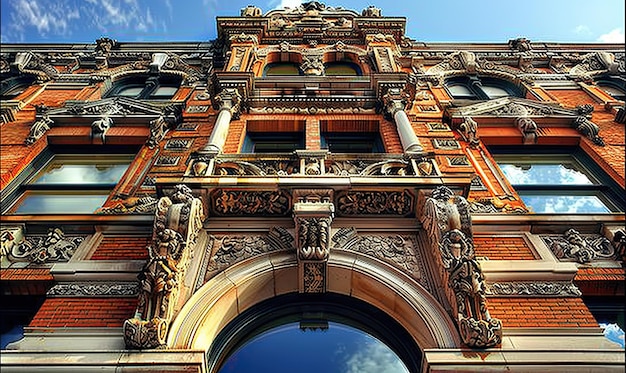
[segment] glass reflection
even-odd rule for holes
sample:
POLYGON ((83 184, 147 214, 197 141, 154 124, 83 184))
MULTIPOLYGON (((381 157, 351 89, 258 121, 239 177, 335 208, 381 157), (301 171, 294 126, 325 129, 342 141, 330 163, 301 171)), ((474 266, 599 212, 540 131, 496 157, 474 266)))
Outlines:
POLYGON ((568 196, 562 195, 524 195, 520 193, 520 196, 526 206, 536 213, 611 213, 610 209, 595 195, 572 195, 568 196))
POLYGON ((499 163, 500 168, 511 184, 516 185, 589 185, 594 184, 587 175, 580 171, 570 165, 566 165, 559 163, 547 164, 549 163, 533 164, 515 164, 499 163))
POLYGON ((218 373, 229 373, 233 372, 244 373, 248 372, 261 373, 265 372, 280 373, 320 373, 408 373, 408 370, 398 356, 386 345, 372 336, 358 329, 340 323, 328 322, 327 328, 304 328, 300 323, 294 322, 273 328, 254 337, 231 355, 220 369, 218 373))
POLYGON ((49 213, 92 213, 104 203, 109 194, 108 190, 107 192, 88 194, 84 195, 78 194, 59 193, 49 192, 45 194, 32 192, 25 195, 15 212, 15 213, 20 214, 49 213))
POLYGON ((90 162, 57 156, 51 164, 40 174, 36 178, 32 183, 37 184, 115 184, 120 180, 130 163, 130 159, 124 158, 112 159, 109 157, 101 162, 94 161, 90 162))

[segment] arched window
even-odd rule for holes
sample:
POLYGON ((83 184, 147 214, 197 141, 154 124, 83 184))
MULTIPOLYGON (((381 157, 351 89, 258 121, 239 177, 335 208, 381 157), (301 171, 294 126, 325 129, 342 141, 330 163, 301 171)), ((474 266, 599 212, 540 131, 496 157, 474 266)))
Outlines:
POLYGON ((596 84, 604 91, 611 96, 616 100, 626 101, 626 79, 622 78, 612 77, 604 77, 596 80, 596 84))
POLYGON ((330 62, 325 64, 325 76, 358 76, 362 75, 361 71, 358 65, 350 62, 330 62))
POLYGON ((513 97, 524 97, 523 93, 521 89, 515 85, 507 81, 495 78, 485 77, 479 77, 475 76, 469 77, 464 76, 451 78, 446 81, 445 87, 452 98, 460 100, 486 100, 512 96, 513 97))
POLYGON ((22 93, 31 85, 35 82, 35 77, 31 75, 25 75, 27 76, 22 76, 10 78, 3 80, 0 85, 0 99, 5 100, 10 100, 14 99, 22 93))
POLYGON ((302 73, 298 65, 298 64, 290 62, 278 62, 276 63, 271 63, 267 65, 264 70, 263 76, 295 76, 302 75, 302 73))
POLYGON ((401 373, 418 372, 421 362, 420 350, 405 330, 392 318, 365 302, 336 294, 328 293, 323 295, 289 294, 270 299, 244 312, 223 329, 209 353, 210 370, 220 372, 266 372, 396 372, 401 373))
POLYGON ((119 96, 140 99, 163 100, 171 99, 176 93, 182 81, 181 77, 171 76, 151 77, 139 76, 126 78, 115 82, 112 88, 107 92, 106 97, 112 97, 119 96))

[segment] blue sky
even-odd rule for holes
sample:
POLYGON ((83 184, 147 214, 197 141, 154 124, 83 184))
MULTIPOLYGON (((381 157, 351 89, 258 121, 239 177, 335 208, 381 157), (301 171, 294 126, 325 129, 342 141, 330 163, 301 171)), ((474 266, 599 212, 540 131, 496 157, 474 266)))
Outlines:
MULTIPOLYGON (((532 41, 559 42, 624 42, 624 0, 527 0, 521 1, 487 0, 474 1, 460 0, 395 0, 330 0, 323 2, 328 6, 342 6, 359 12, 370 4, 381 8, 384 16, 404 16, 408 18, 407 35, 416 40, 428 42, 504 42, 517 37, 526 37, 532 41)), ((301 3, 296 0, 214 0, 1 0, 1 42, 93 42, 98 38, 106 36, 122 42, 143 41, 206 41, 216 38, 215 16, 238 16, 241 8, 251 4, 260 7, 264 13, 272 9, 286 6, 294 7, 301 3)))

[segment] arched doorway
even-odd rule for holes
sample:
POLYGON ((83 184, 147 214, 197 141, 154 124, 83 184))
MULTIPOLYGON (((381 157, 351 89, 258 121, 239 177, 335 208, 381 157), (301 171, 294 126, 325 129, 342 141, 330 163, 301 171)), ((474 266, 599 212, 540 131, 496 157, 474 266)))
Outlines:
POLYGON ((344 295, 328 293, 324 294, 307 294, 291 293, 266 300, 242 313, 224 328, 216 338, 208 354, 209 370, 220 373, 237 372, 323 372, 391 372, 399 373, 418 372, 421 365, 421 351, 407 332, 390 316, 363 301, 344 295))
POLYGON ((383 262, 362 254, 343 250, 332 250, 328 262, 328 285, 326 294, 298 294, 298 264, 293 251, 278 251, 255 256, 233 265, 208 281, 186 302, 171 325, 168 337, 168 347, 175 349, 190 349, 207 351, 211 358, 211 373, 216 373, 219 366, 238 346, 242 345, 259 331, 280 325, 291 316, 301 314, 293 311, 306 304, 318 304, 326 304, 332 312, 328 321, 359 330, 379 340, 393 351, 412 371, 420 363, 406 358, 406 346, 413 350, 413 355, 420 356, 423 349, 436 348, 455 348, 461 345, 454 322, 432 295, 410 277, 383 262), (236 325, 248 315, 263 315, 262 310, 265 304, 274 304, 275 300, 286 302, 283 314, 267 314, 268 319, 258 318, 252 330, 239 335, 236 325), (385 315, 374 319, 394 320, 373 328, 363 328, 368 319, 351 313, 339 312, 351 305, 358 305, 357 309, 370 309, 364 313, 385 315), (393 324, 404 343, 399 344, 385 335, 386 324, 393 324))

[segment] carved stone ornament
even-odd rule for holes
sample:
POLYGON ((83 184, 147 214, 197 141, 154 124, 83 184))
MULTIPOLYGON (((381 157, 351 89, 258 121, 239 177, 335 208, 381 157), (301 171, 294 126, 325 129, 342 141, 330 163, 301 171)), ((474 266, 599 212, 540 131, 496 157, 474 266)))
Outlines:
POLYGON ((282 250, 287 251, 293 251, 295 246, 293 235, 290 231, 282 227, 272 227, 267 234, 226 235, 213 237, 206 250, 210 253, 215 252, 211 255, 206 255, 205 265, 200 276, 205 281, 197 283, 197 289, 217 274, 222 271, 237 263, 252 257, 270 252, 282 250))
POLYGON ((164 108, 161 115, 157 118, 149 121, 150 135, 146 143, 147 146, 151 149, 157 146, 160 141, 164 138, 168 130, 176 127, 182 120, 182 107, 170 105, 164 108))
POLYGON ((117 202, 113 206, 99 208, 96 212, 98 214, 140 214, 153 213, 155 212, 158 200, 151 196, 145 196, 141 197, 133 197, 117 202))
POLYGON ((428 233, 432 253, 437 260, 440 271, 442 282, 447 285, 444 291, 453 308, 463 342, 470 347, 477 348, 493 347, 500 344, 502 340, 502 325, 500 320, 490 317, 487 307, 484 278, 479 263, 475 260, 471 224, 471 218, 468 207, 468 202, 462 197, 454 194, 452 190, 444 186, 439 186, 433 191, 431 196, 426 199, 421 219, 424 226, 428 233))
POLYGON ((239 190, 217 189, 210 193, 211 208, 214 215, 221 216, 284 216, 289 213, 291 206, 291 200, 289 195, 283 191, 247 191, 239 190))
POLYGON ((304 73, 304 75, 315 76, 320 76, 324 75, 324 65, 322 61, 322 56, 314 54, 302 55, 302 62, 300 66, 301 69, 304 73))
POLYGON ((523 138, 523 144, 532 144, 537 143, 538 137, 537 130, 538 132, 538 127, 535 121, 530 118, 526 117, 520 117, 515 120, 517 128, 519 129, 522 134, 523 138))
POLYGON ((382 98, 384 109, 385 114, 392 119, 396 112, 405 110, 407 107, 409 96, 406 92, 398 88, 390 88, 387 92, 382 98))
POLYGON ((342 191, 337 193, 336 200, 337 210, 338 214, 344 216, 367 215, 387 215, 406 216, 413 212, 414 202, 414 196, 407 190, 402 191, 342 191))
POLYGON ((469 143, 473 147, 477 147, 480 143, 477 131, 478 129, 478 123, 470 117, 464 117, 464 121, 459 125, 459 131, 463 137, 465 141, 469 143))
POLYGON ((339 249, 355 251, 381 260, 400 270, 409 276, 416 280, 426 288, 431 290, 431 286, 427 281, 426 271, 424 265, 424 261, 418 248, 417 237, 413 235, 399 234, 392 235, 378 234, 358 234, 354 228, 341 228, 332 236, 333 249, 339 249))
POLYGON ((620 67, 618 62, 617 62, 614 54, 607 52, 597 51, 585 55, 581 62, 569 70, 569 74, 578 79, 583 80, 592 80, 593 77, 607 72, 613 74, 618 73, 620 67))
POLYGON ((548 296, 563 297, 580 297, 582 294, 578 287, 571 282, 567 281, 553 282, 547 282, 503 282, 487 284, 486 287, 486 294, 496 296, 520 296, 524 297, 529 296, 535 296, 544 297, 548 296))
POLYGON ((214 97, 213 101, 214 107, 220 110, 228 110, 231 114, 234 119, 238 119, 241 112, 242 97, 237 88, 225 88, 218 94, 214 97))
POLYGON ((594 123, 590 121, 584 116, 579 116, 573 121, 572 126, 578 130, 582 134, 589 138, 593 143, 599 146, 604 146, 605 142, 599 134, 600 128, 594 123))
POLYGON ((165 347, 165 340, 169 323, 173 317, 174 308, 182 281, 192 256, 198 233, 202 225, 203 215, 201 200, 193 196, 191 189, 184 185, 176 185, 171 196, 160 197, 155 214, 152 242, 148 247, 148 261, 139 276, 141 287, 137 309, 134 317, 126 320, 123 327, 126 346, 131 349, 148 349, 165 347))
POLYGON ((66 235, 61 228, 49 228, 47 235, 26 235, 20 242, 16 241, 23 233, 9 229, 3 229, 1 234, 2 240, 2 256, 11 262, 28 262, 36 264, 42 264, 56 262, 68 262, 78 247, 85 239, 86 235, 66 235))
POLYGON ((46 294, 49 297, 127 297, 133 297, 138 295, 140 288, 138 282, 76 282, 74 283, 63 283, 57 284, 50 289, 46 294))
POLYGON ((520 206, 514 206, 502 199, 497 197, 490 197, 486 198, 479 198, 475 200, 468 200, 470 203, 469 209, 471 213, 487 214, 498 213, 523 214, 528 213, 528 210, 520 206))
POLYGON ((25 140, 25 145, 30 145, 34 143, 46 133, 50 128, 50 127, 54 122, 49 116, 48 114, 44 114, 42 117, 33 123, 30 129, 29 134, 25 140))
POLYGON ((35 76, 38 82, 45 82, 57 78, 59 72, 51 65, 45 62, 44 56, 28 51, 30 52, 18 52, 16 55, 11 67, 13 68, 22 74, 29 74, 35 76))
POLYGON ((607 260, 616 259, 616 253, 615 248, 607 238, 603 236, 595 234, 591 235, 584 235, 573 229, 569 229, 561 236, 541 236, 543 240, 558 259, 573 259, 581 264, 588 263, 594 260, 603 259, 607 260))

